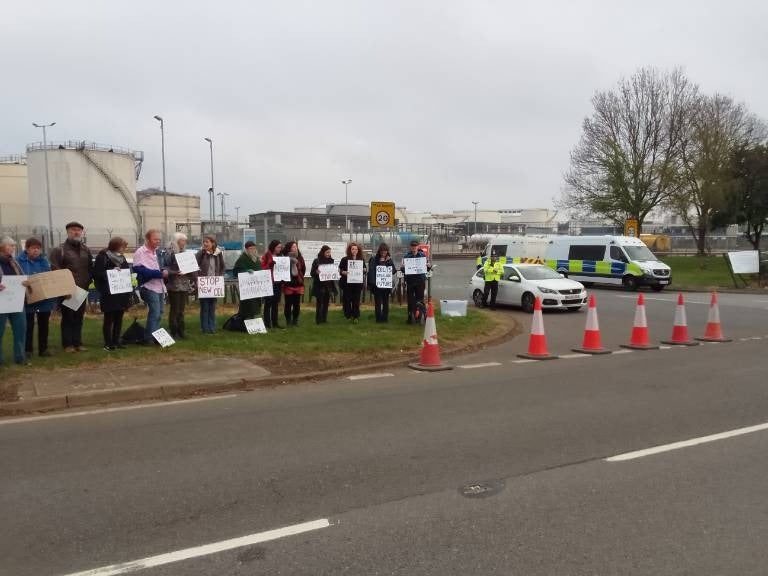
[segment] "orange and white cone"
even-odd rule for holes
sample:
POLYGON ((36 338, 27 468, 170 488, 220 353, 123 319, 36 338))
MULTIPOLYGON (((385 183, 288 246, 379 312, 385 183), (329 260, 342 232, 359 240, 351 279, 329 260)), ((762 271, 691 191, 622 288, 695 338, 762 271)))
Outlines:
POLYGON ((729 342, 733 340, 724 337, 722 332, 720 319, 717 292, 712 293, 707 323, 704 337, 696 338, 698 340, 708 342, 729 342))
POLYGON ((573 351, 586 354, 607 354, 612 351, 602 347, 595 296, 590 294, 587 317, 582 346, 581 348, 573 348, 573 351))
POLYGON ((413 363, 409 365, 412 369, 427 371, 436 371, 452 369, 452 366, 444 364, 441 361, 433 305, 431 299, 428 303, 427 314, 420 358, 418 363, 413 363))
POLYGON ((643 350, 658 349, 659 346, 650 344, 649 335, 645 310, 644 297, 641 292, 638 296, 630 344, 622 344, 620 347, 638 350, 643 350))
POLYGON ((679 293, 675 311, 672 335, 670 340, 662 341, 663 344, 690 346, 694 346, 699 345, 699 342, 694 341, 689 338, 683 294, 679 293))
POLYGON ((532 322, 531 331, 529 342, 528 352, 517 355, 522 358, 538 360, 545 360, 556 359, 557 357, 548 353, 546 343, 546 339, 544 329, 542 309, 540 298, 536 297, 532 322))

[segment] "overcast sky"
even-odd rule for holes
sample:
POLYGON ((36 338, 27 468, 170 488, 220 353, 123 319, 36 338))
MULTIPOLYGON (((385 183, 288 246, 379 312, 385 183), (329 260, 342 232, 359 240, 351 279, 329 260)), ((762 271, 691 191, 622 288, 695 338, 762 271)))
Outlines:
POLYGON ((139 187, 161 185, 160 134, 155 113, 166 119, 167 190, 202 195, 205 214, 210 177, 207 135, 214 139, 216 190, 229 193, 227 207, 241 206, 240 214, 344 201, 342 179, 352 178, 349 202, 394 201, 409 208, 441 212, 472 208, 471 200, 478 200, 481 208, 549 207, 560 192, 563 175, 594 91, 609 88, 640 66, 681 67, 705 90, 728 93, 768 120, 768 1, 557 1, 547 2, 418 0, 212 1, 33 1, 6 6, 1 20, 0 155, 22 152, 26 143, 42 138, 30 123, 57 121, 49 140, 86 139, 145 151, 145 161, 139 187))

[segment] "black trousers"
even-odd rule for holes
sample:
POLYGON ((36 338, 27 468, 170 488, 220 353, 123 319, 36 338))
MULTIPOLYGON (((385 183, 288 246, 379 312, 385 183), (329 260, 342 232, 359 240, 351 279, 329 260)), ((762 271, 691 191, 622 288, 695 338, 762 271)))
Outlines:
POLYGON ((316 323, 318 324, 327 322, 327 318, 330 299, 330 291, 326 289, 320 289, 319 293, 316 296, 316 323))
POLYGON ((284 314, 287 324, 297 325, 300 313, 302 294, 284 294, 284 314))
POLYGON ((60 306, 62 316, 61 327, 61 339, 63 347, 77 347, 82 345, 82 335, 83 319, 86 306, 85 301, 77 311, 72 310, 64 305, 60 306))
POLYGON ((486 281, 485 284, 483 294, 483 304, 484 306, 488 305, 488 297, 490 292, 490 308, 494 310, 498 291, 498 281, 486 281))
POLYGON ((347 284, 344 288, 342 296, 345 315, 348 318, 359 319, 360 315, 360 302, 362 290, 362 284, 347 284))
POLYGON ((282 287, 281 283, 273 283, 273 296, 264 299, 264 308, 263 317, 264 323, 267 328, 278 326, 278 321, 279 307, 282 287))
POLYGON ((28 356, 33 353, 33 347, 35 318, 37 318, 38 330, 38 353, 42 353, 46 351, 48 347, 49 323, 51 312, 34 312, 26 314, 27 324, 25 350, 28 356))
POLYGON ((169 332, 172 337, 185 337, 185 310, 188 298, 188 293, 184 291, 168 291, 169 313, 169 332))
POLYGON ((375 288, 374 291, 375 317, 377 322, 388 322, 389 305, 389 301, 391 290, 388 288, 375 288))
POLYGON ((103 313, 103 324, 102 329, 104 342, 105 346, 117 346, 120 342, 122 330, 122 323, 124 312, 124 310, 119 310, 117 311, 109 311, 103 313))
POLYGON ((408 319, 414 319, 416 307, 417 302, 423 301, 424 297, 425 286, 425 282, 407 282, 406 285, 408 312, 408 319))

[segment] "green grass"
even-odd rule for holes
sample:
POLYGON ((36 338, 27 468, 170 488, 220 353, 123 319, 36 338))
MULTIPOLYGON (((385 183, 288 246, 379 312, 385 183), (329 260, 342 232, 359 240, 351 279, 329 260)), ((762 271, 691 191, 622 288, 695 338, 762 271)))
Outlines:
POLYGON ((724 256, 668 256, 661 259, 672 269, 672 288, 698 288, 705 289, 735 287, 724 256))

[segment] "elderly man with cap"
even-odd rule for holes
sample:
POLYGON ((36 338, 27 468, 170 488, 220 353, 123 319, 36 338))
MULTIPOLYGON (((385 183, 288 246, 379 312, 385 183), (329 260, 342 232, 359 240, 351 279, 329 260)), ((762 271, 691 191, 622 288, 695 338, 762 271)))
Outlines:
MULTIPOLYGON (((76 286, 88 291, 93 275, 93 258, 90 250, 83 242, 84 226, 78 222, 71 222, 66 225, 67 238, 64 243, 52 250, 50 256, 51 267, 53 270, 68 269, 72 272, 76 286)), ((85 351, 86 349, 82 344, 82 327, 86 304, 84 301, 78 310, 72 310, 65 306, 60 306, 62 315, 61 326, 61 332, 62 346, 66 352, 85 351)))

